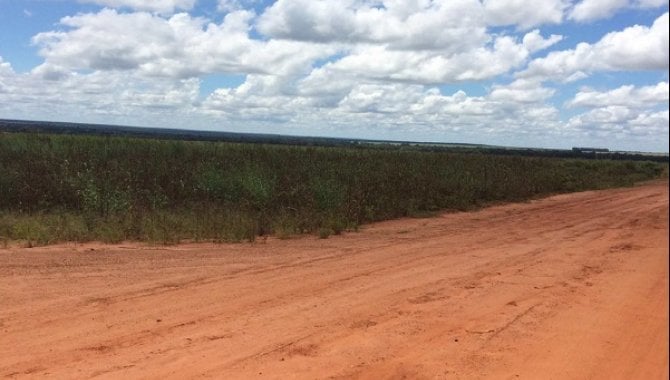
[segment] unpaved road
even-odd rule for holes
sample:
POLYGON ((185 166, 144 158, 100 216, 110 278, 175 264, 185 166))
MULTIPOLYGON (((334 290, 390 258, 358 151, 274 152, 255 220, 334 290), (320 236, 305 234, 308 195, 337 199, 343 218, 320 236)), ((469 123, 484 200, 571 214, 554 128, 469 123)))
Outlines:
POLYGON ((186 245, 174 247, 70 245, 44 248, 0 250, 0 377, 105 378, 314 378, 577 379, 668 379, 668 183, 656 182, 633 188, 562 195, 526 203, 498 206, 471 213, 446 214, 435 218, 390 221, 369 226, 358 232, 323 240, 313 237, 227 245, 186 245))

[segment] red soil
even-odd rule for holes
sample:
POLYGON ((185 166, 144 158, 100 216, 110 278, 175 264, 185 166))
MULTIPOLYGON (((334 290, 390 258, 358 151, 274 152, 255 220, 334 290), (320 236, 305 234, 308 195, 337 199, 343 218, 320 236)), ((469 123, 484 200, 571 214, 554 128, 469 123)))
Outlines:
POLYGON ((114 246, 73 244, 29 249, 0 249, 0 377, 109 378, 283 378, 612 379, 668 379, 668 183, 656 182, 632 188, 561 195, 526 203, 497 206, 471 213, 445 214, 436 218, 395 220, 368 226, 361 231, 321 240, 314 237, 261 241, 251 244, 152 246, 133 244, 114 246))

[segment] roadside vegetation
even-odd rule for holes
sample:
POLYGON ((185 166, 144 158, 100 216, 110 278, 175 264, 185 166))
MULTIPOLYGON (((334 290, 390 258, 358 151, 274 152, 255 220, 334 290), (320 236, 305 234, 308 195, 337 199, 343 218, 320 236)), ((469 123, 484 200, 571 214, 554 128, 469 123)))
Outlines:
POLYGON ((668 165, 648 162, 567 159, 417 151, 397 148, 315 147, 163 140, 122 137, 80 136, 16 133, 0 133, 0 244, 18 241, 32 246, 65 241, 92 241, 115 242, 135 240, 170 244, 182 241, 252 241, 258 237, 272 234, 282 238, 304 233, 325 237, 356 228, 363 223, 406 216, 423 216, 442 210, 469 210, 491 202, 518 201, 553 193, 626 186, 660 176, 668 165))

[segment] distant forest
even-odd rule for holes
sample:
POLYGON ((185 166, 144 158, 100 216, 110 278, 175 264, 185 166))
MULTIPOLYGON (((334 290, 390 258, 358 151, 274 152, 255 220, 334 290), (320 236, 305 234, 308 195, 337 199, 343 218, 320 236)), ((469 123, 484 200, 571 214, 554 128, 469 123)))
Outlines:
POLYGON ((302 136, 296 136, 273 134, 243 133, 140 127, 94 124, 37 121, 9 120, 0 119, 0 132, 46 133, 53 134, 85 135, 131 137, 167 140, 202 141, 307 146, 336 147, 354 147, 397 150, 408 150, 438 152, 469 153, 489 154, 510 156, 574 158, 668 162, 668 154, 662 154, 635 152, 611 151, 605 148, 590 148, 554 149, 504 147, 480 144, 401 141, 302 136))

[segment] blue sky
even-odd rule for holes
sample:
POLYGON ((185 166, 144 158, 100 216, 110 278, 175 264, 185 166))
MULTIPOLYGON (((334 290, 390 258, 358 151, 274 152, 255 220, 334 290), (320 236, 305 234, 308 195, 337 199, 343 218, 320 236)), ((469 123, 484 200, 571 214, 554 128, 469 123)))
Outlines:
POLYGON ((209 130, 472 143, 562 148, 589 145, 628 150, 668 152, 668 0, 535 0, 532 5, 520 0, 125 0, 0 0, 0 118, 87 122, 209 130))

